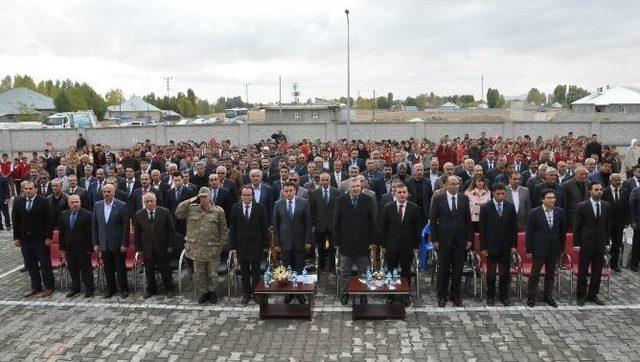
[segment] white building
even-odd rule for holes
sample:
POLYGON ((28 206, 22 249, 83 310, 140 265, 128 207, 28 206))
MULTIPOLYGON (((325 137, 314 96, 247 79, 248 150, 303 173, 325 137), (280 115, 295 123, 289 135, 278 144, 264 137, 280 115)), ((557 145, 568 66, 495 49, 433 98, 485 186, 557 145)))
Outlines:
POLYGON ((450 102, 446 102, 438 107, 438 109, 443 110, 455 110, 460 109, 460 108, 457 104, 450 102))
POLYGON ((121 104, 108 107, 105 118, 115 118, 122 122, 140 122, 147 123, 160 121, 162 117, 162 110, 149 103, 146 102, 141 98, 137 96, 133 96, 129 99, 121 104))
POLYGON ((631 87, 621 86, 608 87, 608 86, 604 88, 599 88, 596 92, 576 101, 572 102, 571 107, 574 112, 585 113, 640 113, 640 89, 631 87))
POLYGON ((20 120, 19 115, 32 115, 41 120, 54 113, 55 113, 55 106, 52 98, 27 88, 20 87, 8 90, 0 95, 0 122, 14 122, 20 120))

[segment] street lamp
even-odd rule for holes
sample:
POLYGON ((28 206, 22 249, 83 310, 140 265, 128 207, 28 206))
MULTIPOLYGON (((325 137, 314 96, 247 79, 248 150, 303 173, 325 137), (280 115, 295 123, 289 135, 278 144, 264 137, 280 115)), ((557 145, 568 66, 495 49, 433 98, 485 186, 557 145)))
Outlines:
POLYGON ((350 50, 349 19, 349 10, 345 9, 346 18, 347 24, 347 134, 348 142, 352 141, 351 140, 351 130, 350 125, 351 121, 350 102, 350 50))

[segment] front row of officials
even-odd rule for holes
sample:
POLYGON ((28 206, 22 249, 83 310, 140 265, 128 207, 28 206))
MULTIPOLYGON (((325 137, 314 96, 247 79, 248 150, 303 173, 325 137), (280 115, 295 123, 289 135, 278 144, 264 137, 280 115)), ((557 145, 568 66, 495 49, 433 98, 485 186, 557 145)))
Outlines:
MULTIPOLYGON (((347 194, 341 194, 320 176, 320 187, 312 192, 311 203, 296 195, 296 184, 286 181, 282 188, 283 197, 275 203, 272 219, 277 247, 284 263, 302 273, 306 250, 310 249, 313 238, 318 246, 330 238, 340 256, 340 286, 342 304, 348 303, 347 286, 353 266, 362 274, 369 265, 369 257, 377 239, 389 268, 400 267, 402 276, 408 280, 414 251, 417 247, 422 220, 418 205, 408 200, 408 188, 401 183, 395 188, 394 201, 386 203, 378 219, 372 199, 364 194, 360 179, 350 179, 347 194), (377 219, 381 225, 379 234, 374 231, 377 219), (325 222, 317 222, 319 213, 325 222)), ((228 231, 224 211, 212 203, 210 188, 202 187, 197 196, 179 203, 175 210, 175 218, 186 221, 185 249, 187 257, 192 260, 199 303, 216 302, 215 283, 216 260, 226 240, 239 259, 243 291, 242 303, 247 304, 259 279, 261 257, 269 247, 267 209, 254 200, 254 188, 245 185, 241 190, 241 201, 232 207, 228 231)), ((63 211, 57 221, 60 247, 65 253, 71 280, 69 298, 79 293, 82 280, 86 298, 95 294, 91 259, 94 252, 101 256, 106 279, 106 299, 116 294, 118 285, 122 299, 128 296, 126 256, 129 240, 129 210, 125 203, 115 198, 113 185, 105 185, 102 191, 104 199, 95 204, 93 213, 82 208, 80 196, 68 196, 68 210, 63 211)), ((438 254, 438 305, 443 308, 450 299, 455 306, 462 306, 461 283, 466 251, 472 247, 473 234, 467 197, 459 191, 459 178, 444 176, 445 191, 433 197, 430 210, 431 236, 438 254)), ((50 215, 46 199, 37 195, 33 182, 26 181, 21 184, 22 194, 13 207, 14 243, 21 249, 31 280, 31 291, 24 296, 51 295, 55 286, 49 252, 54 221, 50 215)), ((499 183, 494 186, 493 198, 481 207, 479 228, 481 253, 487 258, 487 303, 494 306, 496 281, 499 274, 499 299, 506 306, 510 305, 508 293, 510 281, 511 257, 516 251, 518 224, 514 205, 507 200, 505 186, 499 183)), ((589 187, 590 199, 579 203, 573 233, 575 249, 580 252, 576 303, 583 305, 588 301, 600 305, 604 303, 598 298, 602 268, 612 220, 610 204, 602 200, 603 187, 594 181, 589 187)), ((526 239, 527 257, 533 261, 528 287, 528 306, 535 306, 538 281, 544 266, 544 302, 557 308, 552 295, 557 264, 564 248, 567 229, 564 211, 556 206, 556 194, 550 189, 540 194, 542 205, 531 210, 527 218, 526 239)), ((143 194, 144 207, 130 218, 134 227, 136 248, 143 258, 147 285, 145 299, 157 293, 155 271, 160 271, 165 292, 169 298, 175 294, 169 261, 176 242, 174 220, 169 210, 158 206, 155 193, 143 194)), ((284 299, 288 304, 294 297, 290 295, 284 299)), ((298 296, 299 303, 305 303, 304 297, 298 296)))

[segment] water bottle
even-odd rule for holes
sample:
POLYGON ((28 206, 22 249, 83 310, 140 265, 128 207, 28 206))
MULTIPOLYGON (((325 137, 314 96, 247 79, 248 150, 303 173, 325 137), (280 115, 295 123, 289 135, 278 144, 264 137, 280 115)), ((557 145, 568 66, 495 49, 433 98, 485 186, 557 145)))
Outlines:
POLYGON ((291 282, 294 288, 297 287, 297 272, 295 271, 294 270, 291 274, 291 282))
POLYGON ((264 281, 265 287, 269 287, 269 286, 271 279, 271 273, 269 267, 267 267, 267 270, 266 268, 263 278, 264 276, 264 281))

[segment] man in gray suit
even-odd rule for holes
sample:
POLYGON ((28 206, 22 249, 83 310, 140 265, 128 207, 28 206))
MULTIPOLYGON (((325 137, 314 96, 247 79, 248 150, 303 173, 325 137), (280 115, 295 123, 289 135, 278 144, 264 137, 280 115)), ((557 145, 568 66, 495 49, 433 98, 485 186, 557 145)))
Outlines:
POLYGON ((509 182, 509 186, 507 186, 507 201, 513 203, 515 207, 517 217, 518 231, 524 231, 526 228, 528 214, 531 209, 531 205, 530 194, 528 188, 521 186, 522 175, 517 172, 510 173, 509 182))
POLYGON ((111 298, 116 292, 116 281, 115 276, 117 272, 122 299, 128 297, 127 275, 125 265, 126 252, 129 244, 129 215, 127 205, 123 202, 114 198, 115 192, 115 186, 108 184, 101 188, 103 199, 94 204, 94 209, 92 227, 92 237, 95 252, 99 252, 102 257, 107 287, 104 298, 111 298))
POLYGON ((627 190, 629 194, 635 189, 640 187, 640 165, 637 165, 632 168, 633 175, 634 176, 627 179, 623 182, 623 187, 627 190))
POLYGON ((566 181, 562 184, 565 196, 565 203, 564 207, 568 220, 568 229, 572 231, 575 224, 576 212, 578 203, 587 200, 589 197, 589 186, 591 182, 587 177, 588 172, 586 168, 581 166, 576 169, 574 178, 566 181))
MULTIPOLYGON (((311 245, 311 216, 308 201, 300 196, 296 196, 296 185, 290 181, 286 181, 283 186, 283 190, 284 198, 277 201, 274 207, 273 214, 274 237, 275 237, 278 251, 282 253, 282 262, 286 265, 290 265, 298 274, 302 273, 305 253, 305 249, 310 249, 311 245)), ((298 295, 297 297, 301 305, 305 303, 305 299, 303 295, 298 295)), ((285 303, 290 303, 294 295, 287 295, 285 298, 285 303)))

